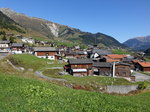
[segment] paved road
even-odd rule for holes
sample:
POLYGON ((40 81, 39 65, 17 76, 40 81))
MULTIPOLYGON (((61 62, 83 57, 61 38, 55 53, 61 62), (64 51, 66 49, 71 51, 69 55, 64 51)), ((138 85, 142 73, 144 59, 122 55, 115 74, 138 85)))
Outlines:
POLYGON ((4 58, 10 54, 6 53, 2 53, 1 51, 0 56, 0 60, 4 58))
POLYGON ((150 76, 137 72, 134 72, 133 74, 136 78, 135 77, 135 81, 150 81, 150 76))

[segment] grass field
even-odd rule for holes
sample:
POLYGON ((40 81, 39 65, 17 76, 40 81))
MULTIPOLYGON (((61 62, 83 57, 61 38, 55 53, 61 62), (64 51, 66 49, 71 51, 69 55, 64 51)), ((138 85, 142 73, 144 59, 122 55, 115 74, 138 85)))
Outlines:
POLYGON ((24 54, 26 55, 12 55, 0 61, 0 112, 149 112, 150 110, 149 103, 150 105, 150 90, 133 96, 116 96, 102 93, 86 91, 82 90, 76 90, 56 85, 57 83, 46 82, 45 80, 37 80, 33 73, 36 71, 43 71, 44 74, 50 77, 58 78, 62 78, 67 80, 69 84, 84 85, 90 87, 102 85, 117 84, 133 84, 124 79, 107 77, 95 77, 91 76, 87 77, 73 77, 69 75, 61 76, 57 73, 62 70, 58 69, 47 69, 53 67, 61 67, 66 63, 60 63, 56 61, 52 61, 45 59, 41 59, 34 56, 24 54), (16 66, 20 67, 20 66, 25 68, 25 71, 16 71, 6 62, 7 58, 16 66), (32 71, 28 71, 29 68, 34 70, 32 71))
POLYGON ((44 81, 39 81, 25 78, 21 78, 16 76, 12 76, 4 74, 0 74, 0 111, 3 112, 56 112, 149 112, 150 110, 149 103, 150 105, 150 93, 147 92, 133 96, 114 96, 106 94, 85 91, 79 90, 75 90, 63 87, 61 87, 48 83, 42 82, 44 81))
POLYGON ((131 53, 124 49, 113 49, 112 52, 114 54, 131 54, 131 53))
POLYGON ((62 78, 67 80, 71 83, 83 85, 93 84, 94 86, 94 84, 97 85, 119 85, 117 84, 122 85, 126 85, 131 84, 130 82, 122 78, 118 78, 106 77, 95 76, 79 77, 74 77, 71 75, 67 75, 61 76, 63 75, 58 75, 58 72, 62 70, 57 69, 53 70, 54 69, 48 69, 44 71, 43 74, 50 77, 57 78, 62 78))
POLYGON ((45 68, 56 67, 63 67, 64 64, 63 63, 61 64, 57 61, 53 61, 46 59, 38 58, 35 56, 27 54, 22 54, 18 55, 12 55, 6 58, 9 59, 15 66, 22 67, 23 67, 27 69, 29 68, 35 70, 40 70, 45 68))

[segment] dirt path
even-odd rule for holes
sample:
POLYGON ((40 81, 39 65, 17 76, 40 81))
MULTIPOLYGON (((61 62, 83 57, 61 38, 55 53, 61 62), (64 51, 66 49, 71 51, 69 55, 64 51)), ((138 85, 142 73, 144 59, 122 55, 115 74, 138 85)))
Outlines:
POLYGON ((44 79, 52 81, 61 81, 66 82, 68 80, 63 79, 51 78, 44 75, 43 74, 41 71, 36 71, 35 74, 37 76, 44 79))

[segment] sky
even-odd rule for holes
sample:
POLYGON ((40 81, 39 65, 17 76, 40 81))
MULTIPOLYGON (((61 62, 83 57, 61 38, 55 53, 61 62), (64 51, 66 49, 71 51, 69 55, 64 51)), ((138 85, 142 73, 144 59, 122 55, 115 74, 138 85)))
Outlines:
POLYGON ((128 39, 141 36, 145 36, 150 35, 150 0, 0 0, 0 8, 9 8, 17 12, 25 14, 29 16, 41 18, 46 19, 50 21, 76 28, 80 29, 82 31, 94 33, 100 32, 108 35, 113 37, 122 43, 128 39))

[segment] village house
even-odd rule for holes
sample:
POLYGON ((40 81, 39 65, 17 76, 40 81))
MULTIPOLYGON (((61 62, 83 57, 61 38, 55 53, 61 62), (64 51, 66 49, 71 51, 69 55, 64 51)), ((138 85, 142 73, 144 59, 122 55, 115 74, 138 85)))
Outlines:
POLYGON ((75 58, 75 52, 71 51, 65 51, 64 54, 65 57, 69 59, 70 58, 75 58))
POLYGON ((75 58, 78 58, 76 59, 81 58, 87 58, 87 52, 83 51, 76 51, 75 54, 75 58))
POLYGON ((22 43, 12 43, 11 48, 12 55, 13 54, 21 54, 25 52, 25 45, 22 43))
POLYGON ((90 58, 102 58, 102 57, 107 55, 112 54, 112 50, 102 49, 95 48, 91 51, 90 58))
POLYGON ((134 59, 134 57, 132 56, 128 56, 124 58, 123 57, 122 62, 132 64, 132 62, 134 59))
POLYGON ((35 44, 35 40, 33 39, 31 38, 33 37, 24 37, 20 40, 22 40, 22 42, 31 44, 35 44))
POLYGON ((38 57, 41 58, 46 58, 52 60, 58 59, 57 58, 58 53, 59 54, 58 48, 57 50, 55 47, 33 47, 33 54, 38 57))
POLYGON ((142 62, 144 60, 135 59, 131 61, 133 62, 132 63, 134 67, 135 72, 136 71, 139 71, 139 66, 138 62, 142 62))
POLYGON ((0 52, 3 53, 1 52, 6 53, 10 52, 10 41, 6 40, 4 41, 0 41, 0 52))
POLYGON ((74 76, 82 76, 97 75, 102 76, 119 77, 126 78, 126 79, 134 81, 136 77, 132 76, 131 71, 131 65, 126 63, 120 62, 108 63, 110 62, 95 62, 91 59, 69 59, 68 61, 68 65, 64 66, 65 71, 74 76))
POLYGON ((108 76, 112 76, 112 64, 107 62, 94 62, 92 67, 93 71, 93 75, 97 75, 108 76))
POLYGON ((72 58, 76 59, 81 58, 87 58, 87 52, 83 51, 66 51, 64 54, 65 57, 68 58, 72 58))
POLYGON ((136 67, 136 69, 144 72, 150 72, 150 62, 145 62, 147 61, 142 62, 138 61, 136 67))
POLYGON ((59 48, 60 55, 63 57, 65 56, 65 51, 67 51, 63 48, 59 48))
POLYGON ((24 37, 21 35, 16 35, 13 37, 19 38, 17 39, 22 39, 24 37))
POLYGON ((68 62, 67 69, 70 69, 68 70, 67 70, 71 75, 76 76, 85 76, 92 75, 92 67, 93 61, 90 59, 69 59, 68 62))
POLYGON ((116 69, 113 69, 114 77, 123 77, 133 81, 136 79, 134 78, 136 77, 132 76, 131 71, 131 65, 126 63, 120 62, 118 62, 114 64, 113 63, 113 67, 116 69))

